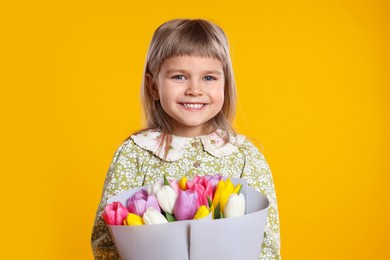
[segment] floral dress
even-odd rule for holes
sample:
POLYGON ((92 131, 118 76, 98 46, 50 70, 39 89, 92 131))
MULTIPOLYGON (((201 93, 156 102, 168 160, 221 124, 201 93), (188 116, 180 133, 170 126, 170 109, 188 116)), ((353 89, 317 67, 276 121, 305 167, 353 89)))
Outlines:
POLYGON ((225 143, 223 138, 227 133, 221 130, 217 130, 211 134, 195 137, 184 137, 172 136, 172 143, 166 156, 164 159, 165 147, 159 147, 159 139, 161 132, 154 130, 146 130, 138 134, 133 135, 120 146, 114 156, 108 171, 104 185, 101 200, 97 211, 91 239, 93 252, 95 259, 120 259, 112 240, 107 227, 102 217, 102 213, 109 198, 129 189, 154 183, 163 179, 163 173, 170 179, 180 179, 183 175, 190 179, 196 175, 203 175, 219 173, 225 176, 245 178, 250 185, 265 195, 270 203, 260 259, 280 259, 280 239, 278 209, 273 179, 270 169, 263 155, 251 142, 242 135, 230 136, 230 142, 225 143))

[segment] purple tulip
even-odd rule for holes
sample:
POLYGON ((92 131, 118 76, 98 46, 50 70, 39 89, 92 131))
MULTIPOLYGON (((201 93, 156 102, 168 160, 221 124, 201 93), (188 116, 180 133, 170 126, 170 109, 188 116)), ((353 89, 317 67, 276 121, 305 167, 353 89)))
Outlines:
POLYGON ((194 216, 197 210, 197 205, 198 195, 196 191, 188 190, 184 191, 180 189, 178 197, 175 204, 174 211, 174 215, 177 220, 186 220, 193 219, 194 216))
POLYGON ((127 200, 127 208, 130 212, 142 217, 145 212, 147 208, 152 207, 161 212, 158 202, 155 196, 156 195, 148 195, 147 191, 145 190, 141 190, 137 192, 132 197, 127 200))
POLYGON ((209 175, 205 176, 208 182, 212 184, 213 192, 214 194, 217 185, 220 180, 225 178, 222 175, 218 174, 214 175, 209 175))

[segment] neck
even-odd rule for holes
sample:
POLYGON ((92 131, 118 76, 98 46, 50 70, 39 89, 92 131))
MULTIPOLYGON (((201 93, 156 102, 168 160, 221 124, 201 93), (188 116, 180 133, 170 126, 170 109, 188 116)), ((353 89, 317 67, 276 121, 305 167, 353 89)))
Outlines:
POLYGON ((188 127, 182 128, 184 127, 179 128, 175 128, 172 134, 176 136, 185 137, 193 137, 210 134, 214 129, 206 129, 204 127, 200 126, 198 127, 188 127), (211 131, 209 130, 213 130, 211 131))

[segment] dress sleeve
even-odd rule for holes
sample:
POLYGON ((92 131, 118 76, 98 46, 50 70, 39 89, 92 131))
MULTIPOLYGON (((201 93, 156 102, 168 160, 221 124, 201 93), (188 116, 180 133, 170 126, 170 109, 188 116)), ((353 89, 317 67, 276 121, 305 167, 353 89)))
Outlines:
POLYGON ((266 196, 270 202, 262 247, 262 253, 260 257, 261 260, 268 260, 281 259, 280 252, 280 232, 278 211, 276 195, 271 171, 263 155, 250 141, 246 140, 243 145, 243 151, 245 158, 245 165, 241 177, 247 179, 248 184, 266 196))
POLYGON ((100 203, 97 210, 91 238, 91 242, 94 258, 97 260, 109 259, 114 260, 120 259, 119 255, 111 238, 108 228, 103 219, 102 214, 109 198, 132 187, 140 186, 142 185, 143 177, 138 170, 140 162, 139 161, 139 153, 131 139, 121 145, 116 152, 113 158, 107 173, 103 189, 100 203))

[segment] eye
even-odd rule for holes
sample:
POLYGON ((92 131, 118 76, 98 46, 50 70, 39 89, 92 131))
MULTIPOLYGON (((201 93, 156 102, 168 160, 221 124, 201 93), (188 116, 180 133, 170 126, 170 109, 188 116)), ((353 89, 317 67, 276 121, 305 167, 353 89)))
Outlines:
POLYGON ((184 80, 185 78, 185 76, 183 75, 175 75, 171 78, 179 80, 184 80))
POLYGON ((212 76, 206 76, 203 78, 207 81, 217 80, 216 79, 216 78, 212 76))

